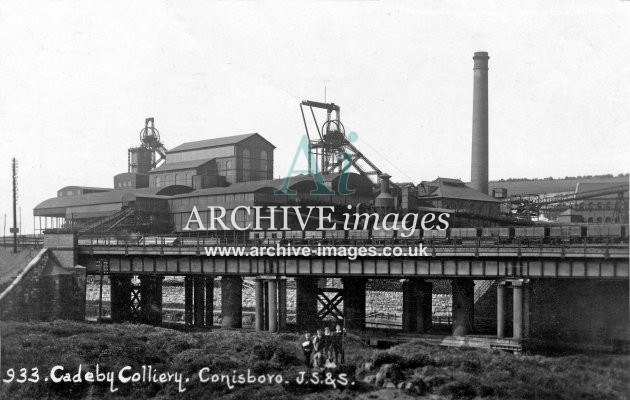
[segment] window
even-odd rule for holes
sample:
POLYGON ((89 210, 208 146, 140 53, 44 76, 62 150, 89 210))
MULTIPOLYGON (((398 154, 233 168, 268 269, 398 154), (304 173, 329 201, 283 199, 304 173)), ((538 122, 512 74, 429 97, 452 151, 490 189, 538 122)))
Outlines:
POLYGON ((249 149, 244 149, 242 153, 243 161, 243 168, 246 169, 250 169, 250 159, 251 155, 249 149))
POLYGON ((242 157, 243 177, 243 181, 248 181, 250 180, 251 156, 249 149, 244 149, 242 153, 242 157))
POLYGON ((602 223, 602 217, 597 217, 596 223, 597 222, 598 223, 602 223))
POLYGON ((260 157, 260 170, 262 173, 262 179, 268 179, 267 170, 268 172, 268 156, 266 151, 265 150, 261 150, 260 157))

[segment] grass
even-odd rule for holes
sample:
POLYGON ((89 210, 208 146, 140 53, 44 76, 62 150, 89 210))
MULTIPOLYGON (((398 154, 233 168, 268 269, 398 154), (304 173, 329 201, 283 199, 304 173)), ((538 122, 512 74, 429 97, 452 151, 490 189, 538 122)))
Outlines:
POLYGON ((134 368, 149 364, 159 371, 179 372, 191 378, 184 393, 179 393, 175 383, 161 384, 146 383, 124 384, 117 382, 118 392, 111 394, 108 383, 56 383, 50 382, 1 384, 0 399, 152 398, 167 399, 225 398, 230 399, 285 399, 302 398, 325 399, 380 398, 405 398, 412 395, 429 394, 444 398, 597 399, 621 399, 630 396, 630 357, 618 355, 570 355, 551 357, 537 355, 517 356, 501 352, 472 349, 441 348, 417 340, 385 351, 371 349, 352 336, 347 339, 347 373, 356 374, 357 384, 346 390, 271 384, 238 385, 230 390, 223 384, 201 383, 197 374, 200 369, 207 368, 208 373, 227 374, 245 372, 248 368, 255 374, 280 374, 292 381, 303 368, 297 335, 224 330, 185 332, 136 324, 102 325, 64 321, 19 323, 2 321, 2 377, 6 378, 8 368, 38 367, 42 380, 53 365, 62 365, 74 374, 79 364, 93 370, 97 362, 102 370, 117 371, 128 365, 134 368), (375 374, 378 379, 387 378, 414 386, 415 393, 398 389, 383 389, 363 382, 373 380, 375 374))

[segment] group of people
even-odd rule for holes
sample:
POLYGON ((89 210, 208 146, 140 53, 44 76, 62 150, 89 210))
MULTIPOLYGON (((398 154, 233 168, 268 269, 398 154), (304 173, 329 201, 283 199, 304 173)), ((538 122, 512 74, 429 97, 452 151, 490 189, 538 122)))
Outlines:
POLYGON ((307 368, 336 368, 337 364, 344 362, 344 338, 347 332, 340 325, 336 325, 335 331, 331 331, 329 327, 325 327, 323 333, 321 329, 317 329, 313 336, 310 332, 305 333, 301 341, 301 345, 305 360, 305 364, 307 368))

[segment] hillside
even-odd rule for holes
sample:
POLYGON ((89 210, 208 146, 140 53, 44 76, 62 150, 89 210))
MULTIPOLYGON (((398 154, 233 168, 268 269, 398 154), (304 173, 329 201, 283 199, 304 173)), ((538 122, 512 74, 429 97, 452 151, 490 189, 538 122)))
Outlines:
POLYGON ((630 177, 626 176, 621 177, 600 177, 576 179, 524 180, 504 181, 493 181, 489 182, 489 189, 491 193, 493 188, 508 188, 508 195, 556 193, 561 192, 574 192, 578 182, 587 183, 604 183, 619 184, 628 183, 630 177))

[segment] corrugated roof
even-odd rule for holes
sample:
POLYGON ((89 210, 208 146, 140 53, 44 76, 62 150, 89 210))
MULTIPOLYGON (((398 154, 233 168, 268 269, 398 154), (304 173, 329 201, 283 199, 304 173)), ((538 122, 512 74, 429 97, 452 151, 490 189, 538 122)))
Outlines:
MULTIPOLYGON (((266 188, 270 188, 275 190, 281 188, 284 183, 284 178, 281 179, 269 180, 254 181, 235 183, 225 187, 216 187, 196 190, 189 193, 173 196, 173 198, 188 197, 207 195, 234 194, 235 193, 251 193, 266 188)), ((290 188, 293 184, 300 182, 313 179, 310 175, 298 175, 291 178, 289 184, 290 188)))
POLYGON ((93 190, 104 191, 108 191, 115 190, 112 188, 92 187, 87 186, 73 185, 69 185, 58 190, 64 190, 72 188, 73 189, 79 188, 85 190, 93 190))
MULTIPOLYGON (((173 198, 190 197, 206 195, 215 195, 241 193, 252 193, 267 188, 275 190, 280 189, 283 185, 286 178, 278 178, 280 179, 254 181, 235 183, 225 187, 216 187, 204 189, 200 189, 184 194, 173 196, 173 198)), ((310 175, 299 174, 290 178, 289 184, 289 188, 292 188, 295 184, 306 181, 313 181, 314 178, 310 175)), ((325 182, 330 182, 337 178, 340 174, 337 173, 333 174, 322 175, 325 182)), ((368 179, 352 172, 351 175, 355 175, 359 178, 368 179)))
POLYGON ((228 146, 229 145, 234 145, 254 136, 258 136, 268 143, 274 148, 276 147, 262 136, 257 133, 250 133, 248 134, 236 135, 232 136, 217 138, 209 139, 198 141, 188 142, 180 145, 168 151, 167 150, 167 154, 177 152, 200 149, 207 148, 228 146))
MULTIPOLYGON (((171 196, 160 196, 159 193, 170 187, 155 187, 153 188, 129 189, 116 189, 106 192, 92 193, 78 196, 56 197, 48 199, 37 205, 34 209, 34 214, 37 215, 35 211, 40 210, 60 208, 89 205, 117 203, 122 202, 124 197, 128 195, 139 197, 162 198, 166 199, 171 196)), ((181 190, 190 190, 190 188, 181 185, 181 190)), ((176 186, 175 188, 179 190, 176 186)))
POLYGON ((168 160, 163 164, 157 168, 150 171, 149 174, 154 173, 167 171, 182 170, 188 169, 197 168, 201 166, 214 160, 216 160, 214 158, 210 159, 193 160, 180 162, 173 162, 169 163, 168 160))
POLYGON ((429 190, 424 190, 424 196, 431 198, 441 198, 460 199, 498 203, 500 201, 492 197, 465 185, 461 180, 448 178, 439 178, 432 182, 424 182, 420 185, 423 189, 429 187, 429 190))

